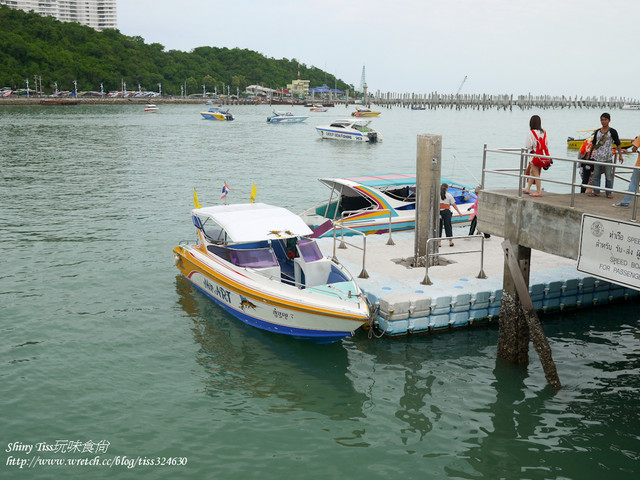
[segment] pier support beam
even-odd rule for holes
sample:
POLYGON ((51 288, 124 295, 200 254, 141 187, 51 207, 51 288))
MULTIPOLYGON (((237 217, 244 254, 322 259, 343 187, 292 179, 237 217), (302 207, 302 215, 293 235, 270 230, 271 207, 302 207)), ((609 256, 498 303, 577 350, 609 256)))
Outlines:
MULTIPOLYGON (((436 252, 427 252, 426 248, 427 240, 438 236, 439 216, 439 204, 438 197, 440 189, 442 156, 442 135, 420 134, 417 138, 416 190, 416 212, 414 257, 413 266, 424 266, 424 260, 427 254, 436 252)), ((438 248, 432 241, 434 250, 438 248)))
POLYGON ((551 349, 539 321, 528 291, 529 275, 529 268, 531 249, 517 245, 513 247, 508 239, 502 243, 505 254, 505 268, 503 288, 502 306, 499 316, 500 320, 498 346, 498 357, 508 362, 524 365, 528 365, 528 346, 530 337, 540 359, 547 381, 552 388, 559 390, 561 386, 555 364, 552 357, 551 349))

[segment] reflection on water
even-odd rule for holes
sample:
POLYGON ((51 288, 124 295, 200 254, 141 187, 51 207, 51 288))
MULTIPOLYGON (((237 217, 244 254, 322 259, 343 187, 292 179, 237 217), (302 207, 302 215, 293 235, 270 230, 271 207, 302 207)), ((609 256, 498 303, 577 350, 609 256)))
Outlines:
MULTIPOLYGON (((260 398, 275 397, 283 401, 272 404, 271 413, 278 413, 293 409, 301 409, 319 413, 333 420, 349 419, 362 416, 362 406, 366 399, 365 395, 357 393, 347 375, 347 354, 340 344, 320 345, 288 338, 246 325, 224 311, 192 287, 184 277, 178 276, 175 281, 181 307, 193 322, 192 332, 196 341, 201 347, 196 360, 208 375, 204 380, 206 393, 213 397, 222 397, 229 392, 260 398)), ((244 406, 236 405, 230 408, 244 408, 244 406)))

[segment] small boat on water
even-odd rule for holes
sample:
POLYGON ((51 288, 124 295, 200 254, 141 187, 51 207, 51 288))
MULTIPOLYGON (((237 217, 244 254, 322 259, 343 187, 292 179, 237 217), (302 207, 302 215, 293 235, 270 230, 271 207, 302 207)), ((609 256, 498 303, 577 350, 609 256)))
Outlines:
MULTIPOLYGON (((580 130, 576 132, 579 134, 577 137, 567 137, 567 149, 579 150, 582 146, 585 141, 593 135, 591 135, 596 129, 591 129, 587 130, 580 130)), ((631 148, 633 139, 627 138, 620 138, 621 148, 626 149, 631 148)))
POLYGON ((309 237, 312 232, 299 216, 286 209, 260 203, 200 207, 190 211, 198 239, 194 246, 181 242, 174 250, 174 260, 177 267, 193 286, 227 311, 245 323, 264 330, 320 343, 331 343, 351 334, 369 319, 370 308, 367 300, 349 272, 336 260, 324 257, 314 239, 309 237))
POLYGON ((317 125, 316 129, 321 138, 326 139, 373 143, 382 142, 382 138, 381 134, 369 126, 372 121, 353 119, 334 120, 330 125, 317 125))
POLYGON ((154 104, 147 104, 144 111, 147 112, 154 112, 158 111, 158 107, 154 104))
POLYGON ((622 107, 622 109, 627 110, 640 110, 640 104, 624 104, 622 107))
POLYGON ((381 114, 383 112, 378 111, 374 111, 367 108, 360 107, 356 107, 356 111, 351 113, 352 116, 357 117, 375 117, 381 114))
POLYGON ((322 106, 324 105, 314 105, 310 107, 310 111, 313 112, 326 112, 328 111, 328 107, 322 106))
POLYGON ((234 120, 234 116, 230 113, 228 109, 224 111, 221 106, 215 106, 210 108, 205 112, 200 112, 203 118, 207 120, 211 120, 228 121, 234 120))
MULTIPOLYGON (((314 236, 333 236, 333 225, 338 223, 363 233, 372 234, 388 233, 390 222, 392 231, 411 230, 415 228, 416 188, 416 174, 385 174, 345 178, 323 178, 318 180, 330 189, 330 194, 327 200, 301 214, 301 218, 314 232, 314 236)), ((472 207, 476 200, 474 188, 442 177, 442 182, 449 185, 448 192, 453 196, 462 215, 453 212, 452 222, 454 225, 469 222, 472 207)), ((345 235, 350 234, 345 230, 345 235)))
POLYGON ((267 117, 267 123, 300 123, 304 121, 310 117, 306 116, 294 115, 292 112, 274 111, 273 116, 267 117))

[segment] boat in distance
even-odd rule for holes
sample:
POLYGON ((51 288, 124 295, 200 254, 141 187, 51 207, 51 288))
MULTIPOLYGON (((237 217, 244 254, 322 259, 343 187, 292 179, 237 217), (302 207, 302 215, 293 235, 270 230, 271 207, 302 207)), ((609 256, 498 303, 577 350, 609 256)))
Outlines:
POLYGON ((327 112, 329 108, 322 105, 313 105, 310 107, 310 111, 313 112, 327 112))
POLYGON ((208 120, 229 121, 234 120, 234 116, 230 113, 228 109, 224 110, 221 106, 215 106, 210 108, 205 112, 200 112, 200 113, 204 119, 208 120))
POLYGON ((194 287, 242 322, 261 329, 319 343, 331 343, 350 335, 369 320, 370 310, 368 301, 348 271, 335 259, 324 257, 314 239, 309 237, 313 233, 299 216, 286 209, 261 203, 223 205, 192 209, 191 215, 198 239, 192 246, 182 241, 174 250, 174 262, 182 274, 194 287))
POLYGON ((379 116, 382 112, 378 111, 374 111, 367 108, 360 107, 356 107, 356 111, 351 113, 352 116, 357 117, 374 117, 379 116))
POLYGON ((295 115, 291 112, 278 111, 274 111, 272 116, 266 118, 268 123, 300 123, 304 121, 310 117, 307 116, 295 115))
MULTIPOLYGON (((577 130, 578 138, 570 136, 567 139, 567 149, 579 150, 582 146, 585 141, 589 139, 593 136, 592 134, 596 129, 589 129, 587 130, 577 130)), ((620 144, 622 149, 626 149, 631 148, 633 139, 627 138, 620 138, 620 144)))
MULTIPOLYGON (((390 227, 392 231, 411 230, 415 228, 416 188, 416 174, 390 173, 392 174, 374 175, 345 178, 322 178, 318 180, 330 189, 329 199, 305 211, 300 216, 313 231, 316 237, 333 236, 334 225, 341 225, 366 234, 375 234, 388 233, 390 227)), ((472 186, 462 184, 442 177, 441 181, 449 185, 448 192, 453 196, 462 215, 453 210, 452 224, 463 224, 470 221, 471 209, 477 198, 472 186)), ((344 235, 353 234, 345 229, 344 235)))
POLYGON ((369 127, 371 120, 350 119, 334 120, 330 125, 317 125, 316 129, 321 138, 326 139, 360 142, 369 142, 371 143, 382 142, 382 137, 380 133, 369 127))
POLYGON ((147 112, 154 112, 158 111, 158 107, 154 104, 147 104, 144 111, 147 112))

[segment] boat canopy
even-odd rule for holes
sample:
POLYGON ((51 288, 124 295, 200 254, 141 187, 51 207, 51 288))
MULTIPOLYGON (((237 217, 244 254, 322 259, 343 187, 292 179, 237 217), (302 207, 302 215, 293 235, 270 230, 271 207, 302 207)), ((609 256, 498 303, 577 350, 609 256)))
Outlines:
POLYGON ((352 182, 366 186, 372 187, 395 186, 407 185, 411 184, 416 185, 416 174, 383 174, 381 175, 374 175, 344 178, 320 179, 321 182, 331 186, 332 183, 340 183, 344 184, 344 181, 352 182))
POLYGON ((198 217, 201 228, 209 218, 219 225, 226 233, 229 240, 234 243, 242 243, 260 241, 272 239, 306 236, 312 233, 310 229, 299 216, 286 209, 261 203, 224 205, 201 208, 192 210, 192 216, 198 217))

